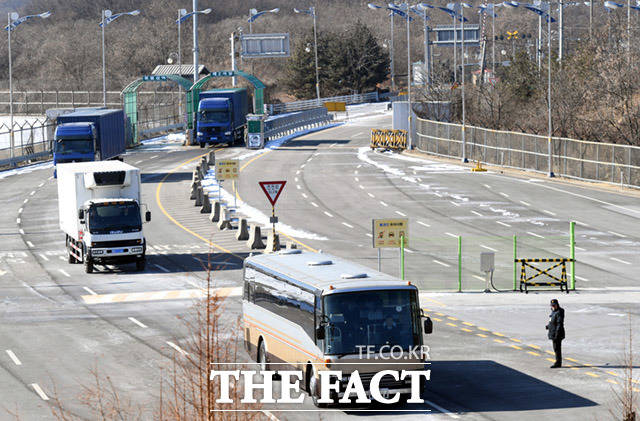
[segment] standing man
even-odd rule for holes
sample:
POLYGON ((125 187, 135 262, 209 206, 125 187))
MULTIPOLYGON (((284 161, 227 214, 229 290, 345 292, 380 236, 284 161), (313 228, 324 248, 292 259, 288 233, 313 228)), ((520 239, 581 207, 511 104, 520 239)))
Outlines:
POLYGON ((560 307, 557 299, 552 299, 550 303, 551 307, 550 321, 545 328, 548 330, 548 338, 552 340, 554 353, 555 353, 556 361, 550 368, 560 368, 562 365, 562 354, 561 345, 562 341, 565 337, 564 320, 564 309, 560 307))

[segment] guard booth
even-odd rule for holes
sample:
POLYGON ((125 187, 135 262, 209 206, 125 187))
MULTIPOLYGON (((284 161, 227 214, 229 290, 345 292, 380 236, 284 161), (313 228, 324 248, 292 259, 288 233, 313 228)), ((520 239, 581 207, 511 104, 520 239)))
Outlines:
POLYGON ((267 115, 261 114, 249 114, 246 116, 247 120, 247 130, 246 135, 245 144, 248 149, 260 149, 264 148, 264 123, 267 115))

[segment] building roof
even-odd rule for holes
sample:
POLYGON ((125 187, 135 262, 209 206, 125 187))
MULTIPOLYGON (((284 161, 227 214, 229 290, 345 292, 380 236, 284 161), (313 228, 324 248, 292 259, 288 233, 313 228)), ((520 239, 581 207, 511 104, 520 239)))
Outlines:
MULTIPOLYGON (((177 64, 167 65, 159 65, 153 70, 152 75, 179 75, 186 78, 189 78, 193 76, 193 64, 187 64, 183 63, 181 66, 177 64)), ((210 71, 203 65, 199 65, 198 68, 199 69, 198 74, 202 76, 210 74, 210 71)))

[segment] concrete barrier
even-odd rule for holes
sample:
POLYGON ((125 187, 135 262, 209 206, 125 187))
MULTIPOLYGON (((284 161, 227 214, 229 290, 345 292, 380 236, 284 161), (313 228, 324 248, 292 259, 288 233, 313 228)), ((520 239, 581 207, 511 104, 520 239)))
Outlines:
POLYGON ((246 243, 247 247, 252 250, 257 249, 264 249, 265 246, 262 240, 261 227, 255 224, 251 224, 249 232, 249 238, 246 243))
POLYGON ((230 229, 234 229, 231 223, 231 219, 229 213, 227 209, 222 208, 220 214, 220 219, 217 224, 217 228, 220 230, 230 229))
POLYGON ((208 162, 210 166, 215 166, 215 151, 210 151, 208 157, 208 162))
POLYGON ((286 243, 286 249, 290 250, 293 249, 297 249, 297 244, 291 241, 290 241, 286 243))
POLYGON ((272 230, 268 235, 267 240, 266 251, 270 252, 274 252, 278 251, 282 248, 281 247, 279 239, 279 235, 278 234, 274 234, 272 230))
POLYGON ((220 202, 216 200, 212 203, 211 212, 209 218, 210 222, 216 223, 220 221, 221 206, 220 202))
POLYGON ((236 239, 240 241, 245 241, 249 239, 249 235, 247 219, 245 218, 240 218, 239 220, 238 227, 238 231, 236 235, 236 239))
POLYGON ((196 196, 194 206, 198 207, 201 206, 202 206, 204 193, 202 187, 203 186, 198 186, 196 193, 196 196))
POLYGON ((207 160, 207 157, 202 157, 200 163, 201 167, 202 167, 205 174, 209 169, 209 164, 207 160))
POLYGON ((200 210, 200 213, 210 213, 211 211, 211 204, 208 193, 204 193, 203 195, 202 206, 200 210))
POLYGON ((192 174, 192 185, 195 182, 200 180, 199 176, 198 171, 194 170, 192 174))
POLYGON ((192 185, 190 193, 190 200, 196 200, 197 198, 197 194, 198 188, 200 185, 198 184, 194 184, 196 185, 192 185))

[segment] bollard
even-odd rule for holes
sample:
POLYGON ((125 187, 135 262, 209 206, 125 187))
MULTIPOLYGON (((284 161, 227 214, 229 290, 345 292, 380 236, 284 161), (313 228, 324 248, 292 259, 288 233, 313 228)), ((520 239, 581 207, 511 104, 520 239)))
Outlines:
POLYGON ((209 170, 209 165, 206 157, 202 157, 201 160, 201 167, 204 169, 205 173, 209 170))
POLYGON ((211 151, 210 153, 209 151, 208 161, 210 166, 215 166, 215 151, 211 151))
POLYGON ((255 249, 264 249, 265 246, 262 240, 261 229, 259 225, 253 224, 250 227, 249 238, 246 243, 247 247, 252 250, 255 249))
POLYGON ((208 193, 204 193, 203 195, 202 206, 200 210, 200 213, 210 213, 211 211, 211 202, 210 202, 208 193))
POLYGON ((279 239, 279 235, 277 234, 274 235, 273 231, 272 231, 268 234, 267 241, 266 251, 271 252, 275 252, 280 250, 281 248, 279 239))
POLYGON ((222 209, 220 215, 220 219, 217 224, 217 226, 219 230, 232 229, 231 221, 230 221, 228 213, 226 209, 222 209))
POLYGON ((202 205, 204 193, 202 188, 200 185, 197 189, 195 201, 194 206, 198 207, 202 205))
POLYGON ((238 227, 238 231, 236 235, 236 239, 240 241, 245 241, 249 239, 249 234, 247 220, 246 218, 240 218, 239 221, 238 227))
POLYGON ((297 249, 297 244, 291 241, 290 241, 286 243, 286 249, 290 250, 295 249, 297 249))
POLYGON ((199 175, 197 171, 195 169, 192 174, 192 184, 198 180, 199 180, 199 175))
POLYGON ((190 200, 196 200, 197 196, 197 190, 199 185, 192 185, 190 195, 190 200))
POLYGON ((211 222, 215 223, 219 222, 220 218, 220 216, 221 206, 219 201, 214 201, 212 206, 211 211, 209 218, 211 222))

